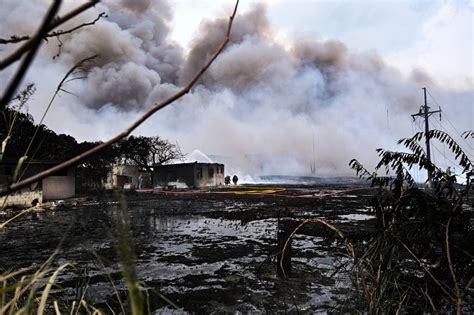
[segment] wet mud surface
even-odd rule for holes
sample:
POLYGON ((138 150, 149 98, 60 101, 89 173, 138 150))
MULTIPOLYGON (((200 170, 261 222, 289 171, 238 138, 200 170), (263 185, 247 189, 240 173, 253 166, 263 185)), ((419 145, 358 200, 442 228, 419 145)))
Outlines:
MULTIPOLYGON (((338 270, 338 266, 348 260, 344 255, 344 248, 335 241, 311 233, 297 234, 293 240, 291 277, 287 280, 280 279, 276 273, 277 231, 278 223, 298 221, 313 217, 323 218, 343 229, 374 221, 368 206, 373 191, 367 188, 338 186, 316 187, 300 187, 292 186, 267 194, 240 194, 207 192, 191 193, 142 193, 128 194, 125 199, 136 257, 135 265, 139 277, 149 290, 150 310, 170 310, 175 307, 194 312, 296 312, 350 309, 348 298, 351 286, 350 271, 338 270)), ((115 294, 124 295, 125 289, 117 259, 117 213, 123 211, 117 195, 76 205, 31 213, 11 222, 0 233, 0 267, 5 271, 40 265, 59 247, 59 252, 54 264, 60 264, 70 260, 82 270, 82 276, 71 270, 64 272, 59 281, 64 290, 55 292, 61 299, 73 299, 80 291, 90 303, 119 309, 115 294)), ((0 220, 4 221, 9 215, 3 215, 0 220)))

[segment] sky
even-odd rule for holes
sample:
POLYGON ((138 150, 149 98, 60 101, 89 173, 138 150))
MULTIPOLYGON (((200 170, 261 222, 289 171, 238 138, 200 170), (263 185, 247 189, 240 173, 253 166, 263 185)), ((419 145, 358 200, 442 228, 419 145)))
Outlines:
MULTIPOLYGON (((328 39, 338 39, 354 50, 374 52, 380 55, 389 63, 407 74, 415 67, 422 68, 439 82, 460 89, 473 87, 474 65, 473 59, 474 51, 474 0, 439 1, 435 0, 383 0, 363 1, 357 0, 335 1, 287 0, 264 1, 269 7, 269 18, 276 30, 276 35, 283 43, 287 38, 300 35, 328 39)), ((230 0, 212 1, 208 0, 188 1, 172 1, 174 14, 172 37, 184 47, 192 40, 193 32, 203 19, 225 14, 234 3, 230 0)), ((241 9, 244 10, 255 1, 241 1, 241 9)))
MULTIPOLYGON (((243 0, 240 5, 228 46, 189 94, 152 117, 135 131, 133 135, 160 136, 180 145, 183 152, 191 154, 195 149, 227 161, 228 169, 242 176, 261 174, 332 176, 353 174, 347 163, 355 157, 370 168, 377 163, 376 148, 400 150, 395 141, 421 130, 421 120, 412 121, 411 114, 416 113, 423 102, 422 87, 427 87, 429 107, 443 109, 443 118, 431 117, 432 124, 454 135, 473 158, 474 144, 460 138, 459 133, 473 128, 474 104, 473 33, 474 1, 301 1, 269 0, 261 2, 243 0), (317 174, 310 173, 310 166, 315 161, 317 174)), ((108 17, 62 38, 60 57, 52 58, 59 52, 56 38, 44 43, 25 79, 36 84, 37 91, 25 109, 39 122, 60 79, 78 61, 93 54, 100 55, 88 67, 87 78, 70 82, 66 88, 74 94, 59 94, 43 122, 56 132, 70 134, 80 141, 106 140, 120 132, 148 108, 179 90, 209 57, 221 41, 234 1, 188 0, 106 0, 63 27, 72 27, 92 20, 101 12, 106 12, 108 17)), ((0 37, 32 34, 47 8, 49 0, 3 0, 0 12, 0 37)), ((457 165, 441 143, 433 147, 434 159, 444 167, 457 165)), ((15 66, 0 72, 0 86, 4 86, 14 72, 15 66)), ((62 13, 76 7, 80 1, 70 0, 63 5, 62 13)), ((14 46, 0 46, 0 58, 13 50, 14 46)))
MULTIPOLYGON (((276 29, 276 37, 283 45, 287 39, 295 36, 316 37, 322 39, 338 39, 351 49, 363 52, 372 52, 381 56, 384 60, 407 76, 415 69, 422 69, 440 84, 458 90, 472 90, 474 83, 474 0, 441 1, 421 0, 395 0, 373 1, 347 0, 349 1, 271 0, 265 1, 269 8, 268 12, 270 21, 276 29)), ((192 30, 196 29, 203 19, 225 14, 224 8, 228 9, 235 1, 198 1, 198 5, 189 1, 173 1, 173 8, 175 15, 172 37, 184 47, 193 39, 192 30)), ((443 160, 447 150, 439 143, 433 153, 434 157, 443 160)), ((474 100, 471 100, 472 109, 468 113, 474 122, 474 100)), ((241 8, 245 9, 252 1, 242 1, 241 8)), ((415 171, 419 181, 424 179, 424 174, 415 171)), ((423 126, 418 120, 414 125, 416 130, 423 126)), ((461 141, 471 153, 471 147, 461 141)), ((447 160, 440 163, 447 165, 452 163, 447 160)), ((435 127, 442 128, 437 121, 435 127)), ((456 129, 449 132, 456 134, 456 129)))

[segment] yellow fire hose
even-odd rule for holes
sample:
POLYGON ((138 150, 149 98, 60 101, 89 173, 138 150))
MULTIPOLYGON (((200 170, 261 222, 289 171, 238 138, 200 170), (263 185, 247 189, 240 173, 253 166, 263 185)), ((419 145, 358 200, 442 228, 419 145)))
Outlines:
POLYGON ((221 194, 226 194, 245 195, 264 195, 278 193, 282 192, 286 190, 285 188, 267 187, 242 187, 241 189, 235 190, 228 190, 224 191, 214 192, 212 193, 221 194))

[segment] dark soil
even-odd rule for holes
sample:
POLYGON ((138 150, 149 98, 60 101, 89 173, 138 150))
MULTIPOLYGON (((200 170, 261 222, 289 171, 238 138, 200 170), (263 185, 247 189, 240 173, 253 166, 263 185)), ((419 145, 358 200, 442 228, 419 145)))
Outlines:
MULTIPOLYGON (((351 288, 350 272, 336 267, 349 260, 344 255, 344 247, 333 240, 328 240, 316 230, 321 227, 310 227, 294 238, 292 252, 293 258, 291 279, 285 280, 278 278, 276 271, 277 229, 278 223, 290 225, 310 217, 324 218, 342 229, 350 230, 373 221, 368 206, 373 191, 366 187, 328 186, 321 187, 293 186, 272 194, 235 195, 228 187, 224 194, 213 191, 179 191, 167 193, 128 193, 125 197, 136 256, 135 265, 140 278, 148 288, 152 310, 166 310, 174 307, 167 299, 186 311, 199 312, 304 312, 350 310, 347 300, 351 288)), ((56 249, 60 249, 55 264, 71 261, 83 271, 82 277, 73 271, 64 271, 59 282, 67 290, 54 292, 60 299, 72 299, 78 291, 86 289, 86 300, 97 305, 109 304, 113 308, 119 307, 107 273, 115 282, 121 296, 126 295, 116 254, 117 238, 116 218, 121 205, 116 200, 124 199, 111 192, 84 202, 31 213, 15 220, 0 231, 0 266, 5 271, 42 264, 56 249), (96 259, 93 252, 99 256, 105 268, 96 259)), ((13 214, 7 214, 0 218, 2 222, 13 214)), ((240 186, 239 190, 252 189, 240 186)))

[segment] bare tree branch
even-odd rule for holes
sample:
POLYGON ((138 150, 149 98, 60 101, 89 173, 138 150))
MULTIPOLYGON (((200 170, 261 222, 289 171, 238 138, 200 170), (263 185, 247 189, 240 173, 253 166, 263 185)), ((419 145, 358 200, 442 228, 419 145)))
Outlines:
MULTIPOLYGON (((39 38, 39 41, 46 34, 54 29, 60 25, 68 21, 84 11, 95 5, 101 1, 99 0, 91 0, 86 3, 80 6, 68 13, 63 16, 56 19, 49 19, 50 24, 48 25, 46 30, 42 37, 39 38)), ((10 65, 14 62, 21 58, 21 56, 31 49, 35 40, 37 39, 35 35, 34 37, 20 47, 14 52, 3 60, 0 61, 0 70, 2 70, 10 65)))
POLYGON ((31 37, 29 36, 21 36, 13 35, 8 39, 0 38, 0 44, 11 44, 20 42, 31 39, 31 37))
POLYGON ((51 37, 58 36, 62 35, 69 34, 79 29, 84 27, 89 26, 95 25, 95 23, 104 17, 107 17, 107 14, 105 12, 101 12, 97 17, 97 18, 90 22, 84 23, 68 30, 63 31, 61 30, 55 31, 51 33, 48 34, 47 37, 51 37))
MULTIPOLYGON (((73 93, 69 92, 63 88, 64 85, 67 81, 68 77, 72 75, 77 70, 83 67, 87 63, 95 59, 98 55, 94 55, 83 59, 74 65, 66 74, 62 79, 56 89, 42 116, 28 145, 23 157, 27 158, 29 154, 31 148, 37 135, 41 127, 42 129, 42 124, 54 101, 58 95, 60 91, 75 95, 73 93)), ((26 164, 26 166, 22 174, 19 178, 20 180, 26 172, 27 168, 30 164, 26 164)), ((36 151, 38 151, 41 146, 41 144, 37 147, 36 151)))
POLYGON ((47 34, 49 26, 54 17, 59 9, 61 4, 61 0, 55 0, 51 6, 44 19, 39 29, 36 34, 28 43, 32 43, 28 53, 23 60, 16 73, 5 92, 0 102, 0 108, 4 108, 8 103, 11 99, 15 93, 17 88, 21 82, 27 70, 32 62, 41 43, 43 37, 47 34))
POLYGON ((456 315, 461 315, 462 309, 462 297, 458 282, 455 273, 451 257, 450 249, 449 234, 449 226, 451 221, 450 217, 446 226, 445 240, 446 244, 446 252, 449 268, 453 281, 455 288, 456 315))
POLYGON ((94 147, 87 151, 54 167, 39 173, 24 180, 11 185, 5 188, 0 188, 0 195, 4 195, 18 190, 49 176, 54 173, 79 163, 88 157, 117 142, 121 139, 127 136, 156 112, 162 109, 188 93, 194 85, 200 78, 224 49, 230 40, 230 33, 235 16, 238 8, 239 0, 237 0, 232 15, 230 16, 225 37, 222 43, 206 64, 200 69, 189 83, 178 92, 164 101, 156 104, 147 111, 127 128, 111 139, 94 147))
MULTIPOLYGON (((60 30, 49 33, 45 36, 45 39, 48 38, 62 35, 67 34, 69 34, 79 29, 87 26, 91 26, 93 25, 102 18, 107 16, 105 12, 101 12, 96 19, 93 20, 93 21, 81 24, 73 28, 64 31, 60 30)), ((12 44, 17 43, 31 39, 31 37, 29 36, 19 36, 13 35, 8 39, 0 38, 0 44, 12 44)))

